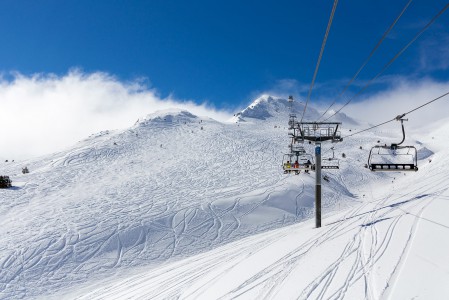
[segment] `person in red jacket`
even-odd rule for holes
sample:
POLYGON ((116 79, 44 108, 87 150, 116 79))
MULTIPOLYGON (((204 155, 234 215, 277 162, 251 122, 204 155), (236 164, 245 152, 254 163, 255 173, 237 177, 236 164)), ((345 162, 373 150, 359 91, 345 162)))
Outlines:
POLYGON ((299 164, 297 160, 296 160, 294 164, 293 163, 293 167, 295 170, 296 168, 295 173, 297 176, 300 172, 299 168, 299 164))

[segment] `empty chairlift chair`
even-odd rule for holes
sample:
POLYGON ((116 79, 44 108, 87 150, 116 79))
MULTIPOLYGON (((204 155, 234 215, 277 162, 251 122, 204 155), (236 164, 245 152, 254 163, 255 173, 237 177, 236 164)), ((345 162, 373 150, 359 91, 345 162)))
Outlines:
POLYGON ((321 169, 339 169, 339 159, 335 157, 334 148, 335 147, 331 147, 330 150, 332 150, 332 157, 323 157, 323 158, 321 162, 321 169))
POLYGON ((406 119, 402 119, 403 116, 399 116, 395 119, 402 122, 401 123, 403 135, 403 138, 401 142, 397 144, 386 145, 382 146, 377 145, 373 147, 370 151, 368 162, 368 166, 370 170, 375 172, 378 171, 384 172, 393 171, 418 171, 417 156, 417 149, 413 146, 401 146, 405 139, 405 132, 403 122, 406 119))
POLYGON ((375 146, 371 149, 368 164, 370 171, 418 171, 417 158, 417 149, 413 146, 395 146, 394 144, 390 146, 375 146))

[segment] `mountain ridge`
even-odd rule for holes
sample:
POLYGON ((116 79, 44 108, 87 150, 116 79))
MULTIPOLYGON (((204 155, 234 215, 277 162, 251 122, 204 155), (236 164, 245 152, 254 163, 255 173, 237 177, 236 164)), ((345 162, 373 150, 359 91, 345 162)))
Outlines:
MULTIPOLYGON (((287 120, 290 114, 296 114, 297 116, 305 122, 316 122, 322 121, 322 114, 316 109, 308 105, 306 111, 304 112, 305 105, 302 102, 298 101, 289 102, 289 100, 282 97, 278 97, 265 94, 257 98, 247 107, 233 116, 230 121, 236 123, 240 122, 263 121, 272 118, 278 119, 278 121, 287 120), (303 119, 299 117, 303 115, 304 114, 303 119)), ((340 122, 348 124, 352 126, 361 124, 344 113, 339 112, 330 120, 327 122, 340 122)), ((323 117, 331 117, 336 111, 328 111, 323 117)))

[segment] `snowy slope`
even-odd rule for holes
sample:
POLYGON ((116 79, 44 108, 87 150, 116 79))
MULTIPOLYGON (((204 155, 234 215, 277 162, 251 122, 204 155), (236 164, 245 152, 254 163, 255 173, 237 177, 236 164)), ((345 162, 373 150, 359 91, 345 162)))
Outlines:
MULTIPOLYGON (((379 179, 365 177, 360 180, 357 189, 364 195, 355 206, 338 212, 329 213, 325 216, 323 228, 315 229, 312 220, 246 238, 193 257, 128 276, 111 284, 87 288, 72 295, 83 294, 79 299, 120 299, 124 298, 163 299, 170 298, 193 299, 393 299, 445 299, 449 297, 449 257, 447 253, 449 246, 447 213, 449 209, 449 185, 448 181, 449 151, 445 150, 432 156, 432 162, 421 161, 419 173, 391 173, 379 179)), ((427 147, 438 148, 447 143, 449 125, 435 132, 435 137, 428 141, 427 147)), ((341 181, 350 185, 349 177, 343 176, 341 181)), ((347 169, 341 172, 346 175, 351 172, 347 169)), ((347 156, 359 157, 355 152, 347 156)))
MULTIPOLYGON (((396 138, 397 133, 364 133, 336 146, 336 155, 347 154, 341 162, 341 170, 326 172, 331 180, 323 185, 323 207, 328 216, 323 229, 315 230, 309 220, 313 215, 314 179, 312 175, 283 175, 281 168, 282 153, 288 149, 287 128, 288 108, 285 100, 268 97, 256 100, 247 110, 252 114, 242 112, 237 123, 226 124, 178 110, 161 112, 139 120, 132 128, 118 132, 103 132, 88 138, 67 151, 27 162, 1 163, 0 173, 12 175, 14 189, 0 191, 0 298, 42 298, 83 295, 88 298, 133 295, 147 298, 171 296, 203 296, 208 299, 209 292, 216 292, 215 296, 235 297, 234 290, 248 298, 277 295, 279 291, 288 292, 282 285, 297 278, 281 272, 293 257, 300 257, 298 264, 305 264, 305 268, 300 281, 305 286, 301 293, 315 293, 334 280, 320 278, 341 269, 357 270, 354 283, 339 275, 335 285, 360 285, 360 280, 372 280, 366 273, 372 270, 379 247, 398 249, 395 253, 384 257, 398 264, 401 249, 411 237, 397 244, 381 242, 390 231, 381 229, 395 219, 392 215, 400 209, 422 201, 406 202, 408 196, 427 200, 436 198, 422 195, 438 193, 445 184, 443 179, 435 188, 429 180, 421 190, 409 193, 408 187, 421 184, 426 168, 417 173, 394 179, 392 174, 373 174, 364 168, 369 147, 378 139, 396 138), (342 255, 323 260, 319 254, 327 251, 342 255), (356 254, 365 243, 371 258, 356 254), (28 165, 31 173, 23 176, 20 172, 22 165, 28 165), (268 270, 263 269, 277 261, 281 263, 268 270), (340 259, 355 256, 355 260, 340 259)), ((416 217, 402 217, 413 221, 402 222, 406 231, 416 232, 416 217)), ((409 140, 420 148, 434 149, 430 141, 421 145, 409 140)), ((393 275, 380 281, 389 283, 397 273, 390 270, 393 275)), ((320 115, 310 108, 310 118, 320 115)), ((394 291, 380 288, 384 296, 394 291)), ((355 120, 350 130, 358 130, 355 120)), ((446 170, 442 167, 438 176, 443 176, 446 170)), ((403 230, 391 225, 402 236, 403 230)), ((312 145, 304 145, 311 153, 312 145)), ((338 291, 329 287, 327 293, 338 291)), ((361 295, 359 287, 353 291, 361 295)), ((412 210, 418 216, 422 211, 412 210)), ((293 291, 292 298, 300 295, 293 291)), ((437 153, 432 164, 439 158, 437 153)))
MULTIPOLYGON (((449 264, 447 232, 449 225, 446 215, 449 208, 448 197, 447 172, 438 172, 433 178, 426 180, 402 193, 392 190, 407 187, 407 181, 403 180, 377 195, 376 189, 369 189, 370 195, 363 203, 342 212, 326 215, 322 229, 313 229, 313 221, 308 221, 244 239, 187 259, 169 264, 120 280, 114 284, 103 286, 92 291, 84 290, 85 296, 79 299, 120 299, 124 298, 161 299, 170 298, 193 299, 390 299, 446 299, 449 294, 449 277, 448 268, 449 264)), ((435 173, 425 166, 423 173, 428 176, 435 173)))

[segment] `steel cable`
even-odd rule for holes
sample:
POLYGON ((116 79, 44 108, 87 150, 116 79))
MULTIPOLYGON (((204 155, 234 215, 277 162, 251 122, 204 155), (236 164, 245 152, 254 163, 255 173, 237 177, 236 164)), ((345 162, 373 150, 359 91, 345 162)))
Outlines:
POLYGON ((310 99, 311 94, 315 81, 318 71, 322 57, 327 40, 328 36, 332 23, 335 12, 338 2, 338 0, 334 0, 334 2, 332 10, 327 27, 325 35, 323 39, 319 56, 315 69, 310 87, 308 93, 307 98, 301 118, 301 123, 302 121, 304 116, 307 108, 308 103, 310 99))
MULTIPOLYGON (((340 98, 354 81, 367 64, 377 50, 390 32, 405 12, 406 10, 413 0, 409 0, 398 16, 396 18, 392 24, 390 26, 385 32, 374 48, 371 51, 369 55, 355 74, 351 79, 346 85, 343 90, 336 98, 340 98)), ((332 103, 326 110, 318 119, 317 122, 329 111, 336 102, 335 99, 332 103)))
POLYGON ((344 108, 357 96, 367 89, 375 79, 377 79, 383 72, 387 70, 390 65, 405 51, 409 46, 419 38, 421 34, 425 32, 436 20, 442 14, 449 8, 449 3, 448 3, 440 10, 438 14, 433 17, 414 37, 411 41, 400 50, 382 69, 377 75, 370 80, 369 80, 367 84, 349 100, 338 110, 333 114, 324 120, 325 121, 329 120, 331 118, 341 111, 344 108))

